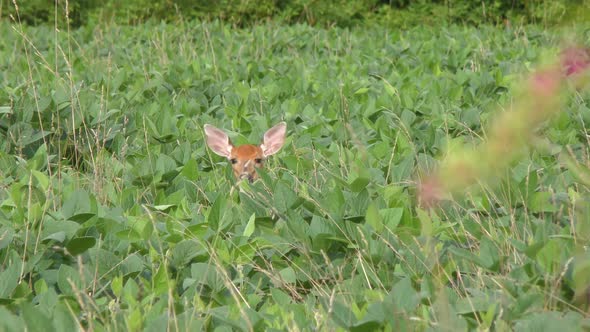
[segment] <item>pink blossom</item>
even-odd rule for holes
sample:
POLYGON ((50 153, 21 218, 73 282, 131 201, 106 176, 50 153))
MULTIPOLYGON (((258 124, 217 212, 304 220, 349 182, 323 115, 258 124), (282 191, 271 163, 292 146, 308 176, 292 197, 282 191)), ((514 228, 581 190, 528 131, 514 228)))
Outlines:
POLYGON ((418 197, 419 201, 423 206, 427 207, 431 207, 435 205, 441 201, 444 191, 443 187, 438 178, 431 176, 424 180, 419 186, 419 192, 418 197))
POLYGON ((531 78, 530 84, 531 92, 534 97, 550 97, 554 95, 559 87, 561 75, 554 69, 545 69, 534 74, 531 78))
POLYGON ((578 47, 569 47, 562 52, 561 57, 561 64, 565 71, 565 76, 570 76, 574 74, 577 74, 587 69, 590 65, 590 49, 586 48, 578 47))

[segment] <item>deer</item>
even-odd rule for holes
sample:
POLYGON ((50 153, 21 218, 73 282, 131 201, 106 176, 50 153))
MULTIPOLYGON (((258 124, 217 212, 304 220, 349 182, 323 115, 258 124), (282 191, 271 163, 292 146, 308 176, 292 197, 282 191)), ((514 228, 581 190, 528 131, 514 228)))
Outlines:
POLYGON ((281 122, 264 132, 263 141, 260 145, 247 144, 234 146, 225 132, 209 124, 204 125, 207 146, 217 155, 227 158, 231 165, 235 178, 239 181, 246 179, 252 184, 258 177, 256 169, 263 167, 266 158, 277 153, 284 145, 286 133, 286 122, 281 122))

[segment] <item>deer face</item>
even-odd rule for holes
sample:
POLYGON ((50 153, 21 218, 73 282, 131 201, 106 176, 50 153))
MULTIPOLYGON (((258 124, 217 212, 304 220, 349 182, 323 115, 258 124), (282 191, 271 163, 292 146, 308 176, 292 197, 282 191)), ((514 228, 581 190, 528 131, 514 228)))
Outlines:
POLYGON ((235 147, 231 142, 226 134, 221 130, 207 123, 204 128, 207 144, 212 151, 218 155, 225 157, 230 161, 234 174, 237 180, 247 179, 249 182, 253 182, 257 177, 256 169, 262 167, 264 162, 265 158, 278 152, 284 144, 286 132, 286 122, 281 122, 268 130, 263 137, 263 142, 259 145, 246 144, 235 147))

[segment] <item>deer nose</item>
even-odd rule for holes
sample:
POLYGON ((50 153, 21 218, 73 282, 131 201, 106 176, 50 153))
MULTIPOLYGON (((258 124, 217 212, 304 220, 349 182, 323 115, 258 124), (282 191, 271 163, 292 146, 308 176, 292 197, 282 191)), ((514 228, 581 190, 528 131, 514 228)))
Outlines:
POLYGON ((253 175, 252 175, 248 173, 242 173, 240 176, 240 180, 247 179, 248 179, 249 182, 252 183, 254 179, 253 175))

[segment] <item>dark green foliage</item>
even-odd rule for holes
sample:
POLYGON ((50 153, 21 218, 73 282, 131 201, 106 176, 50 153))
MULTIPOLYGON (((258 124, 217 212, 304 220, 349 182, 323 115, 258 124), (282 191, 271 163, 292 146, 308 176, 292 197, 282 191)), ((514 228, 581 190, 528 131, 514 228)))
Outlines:
MULTIPOLYGON (((235 25, 244 26, 271 19, 280 20, 289 23, 306 23, 311 25, 336 26, 351 26, 372 21, 390 27, 406 27, 427 24, 433 25, 442 23, 481 24, 485 23, 500 24, 511 21, 517 24, 528 23, 554 24, 574 19, 587 19, 588 0, 533 0, 525 1, 503 0, 474 1, 422 0, 415 1, 401 0, 388 1, 384 0, 321 0, 317 1, 297 0, 222 0, 218 1, 198 0, 131 0, 127 1, 109 0, 60 0, 56 2, 43 0, 16 0, 21 22, 34 25, 44 23, 56 23, 61 27, 68 22, 75 27, 85 24, 95 24, 99 22, 111 21, 121 24, 136 24, 150 20, 174 22, 195 19, 205 20, 220 19, 235 25), (66 20, 66 7, 69 14, 66 20)), ((16 18, 16 11, 12 0, 1 0, 3 10, 0 14, 7 18, 11 15, 16 18)))
POLYGON ((69 23, 72 26, 76 27, 87 22, 87 15, 96 5, 92 5, 99 2, 96 0, 51 1, 43 0, 28 0, 24 1, 14 0, 0 0, 0 5, 2 18, 31 25, 36 25, 50 23, 56 23, 60 26, 65 26, 69 23))

